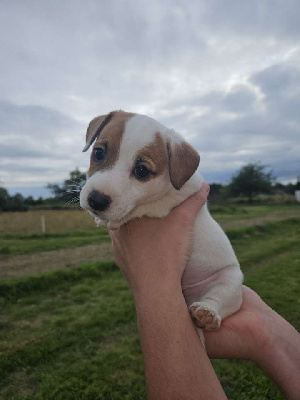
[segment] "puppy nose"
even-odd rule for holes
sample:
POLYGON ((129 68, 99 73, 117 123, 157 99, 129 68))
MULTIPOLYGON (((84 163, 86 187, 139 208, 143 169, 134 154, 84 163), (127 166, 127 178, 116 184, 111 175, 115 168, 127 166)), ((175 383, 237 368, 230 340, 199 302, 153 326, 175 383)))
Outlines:
POLYGON ((88 199, 88 203, 92 209, 100 211, 103 211, 108 208, 110 203, 111 203, 111 199, 109 196, 102 194, 99 192, 95 190, 94 190, 89 194, 88 199))

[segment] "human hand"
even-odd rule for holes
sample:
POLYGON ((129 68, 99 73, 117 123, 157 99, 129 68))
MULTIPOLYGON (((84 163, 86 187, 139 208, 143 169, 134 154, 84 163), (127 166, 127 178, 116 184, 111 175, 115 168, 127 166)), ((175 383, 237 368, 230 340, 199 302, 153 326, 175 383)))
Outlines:
POLYGON ((260 355, 271 345, 272 339, 272 332, 270 323, 274 312, 253 290, 243 285, 243 299, 241 309, 234 314, 223 320, 220 329, 213 331, 204 331, 206 349, 210 358, 246 359, 250 359, 257 362, 260 355))
POLYGON ((254 291, 243 285, 243 300, 242 305, 239 311, 233 315, 223 320, 220 328, 215 331, 204 331, 207 352, 210 358, 223 358, 246 359, 256 362, 273 381, 281 388, 287 399, 294 400, 299 399, 300 387, 299 377, 300 365, 300 335, 291 325, 265 303, 254 291))
POLYGON ((180 291, 181 278, 189 256, 194 223, 197 214, 205 203, 209 190, 209 186, 204 182, 200 191, 189 198, 180 205, 171 211, 167 217, 159 219, 149 218, 135 219, 121 226, 118 230, 110 231, 110 235, 112 240, 112 247, 115 254, 116 262, 123 272, 134 294, 140 290, 144 291, 148 288, 153 288, 158 285, 176 285, 180 291))
POLYGON ((134 220, 114 231, 110 232, 117 263, 125 275, 134 294, 137 314, 137 322, 143 354, 148 395, 149 399, 193 399, 226 399, 224 392, 195 330, 189 314, 181 288, 181 279, 190 251, 190 240, 196 215, 206 201, 208 190, 208 185, 204 184, 201 190, 172 211, 166 218, 160 219, 143 218, 142 220, 134 220))

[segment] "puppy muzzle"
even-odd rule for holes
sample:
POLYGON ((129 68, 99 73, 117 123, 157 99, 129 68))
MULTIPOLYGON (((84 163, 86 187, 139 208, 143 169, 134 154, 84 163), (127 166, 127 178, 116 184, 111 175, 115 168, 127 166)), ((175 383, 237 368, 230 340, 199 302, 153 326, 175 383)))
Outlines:
POLYGON ((95 190, 93 190, 89 195, 87 199, 88 203, 92 210, 99 211, 104 211, 108 209, 112 201, 110 197, 111 196, 106 195, 95 190))

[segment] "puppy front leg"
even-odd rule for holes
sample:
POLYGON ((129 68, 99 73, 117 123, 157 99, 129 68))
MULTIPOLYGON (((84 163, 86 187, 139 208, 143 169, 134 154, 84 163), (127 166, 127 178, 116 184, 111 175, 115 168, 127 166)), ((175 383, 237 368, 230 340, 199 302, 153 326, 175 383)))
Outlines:
POLYGON ((220 271, 220 274, 206 293, 204 293, 198 301, 194 301, 189 307, 191 317, 197 320, 197 326, 207 330, 217 329, 220 326, 222 319, 234 313, 240 308, 242 301, 242 283, 243 275, 239 268, 235 267, 231 267, 225 271, 220 271))

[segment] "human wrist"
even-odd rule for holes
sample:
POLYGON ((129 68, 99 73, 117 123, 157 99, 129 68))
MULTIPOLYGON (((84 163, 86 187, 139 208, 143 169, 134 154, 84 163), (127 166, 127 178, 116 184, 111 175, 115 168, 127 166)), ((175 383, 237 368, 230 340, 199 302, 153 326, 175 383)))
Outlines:
POLYGON ((288 346, 290 339, 291 335, 294 336, 296 331, 291 325, 272 309, 268 307, 268 310, 264 314, 264 324, 262 328, 258 333, 256 337, 256 342, 260 342, 260 346, 257 352, 253 352, 253 360, 263 367, 266 364, 270 364, 270 361, 280 353, 282 349, 288 346), (261 335, 262 330, 263 331, 262 338, 261 335))
POLYGON ((264 349, 260 352, 258 352, 254 360, 261 368, 281 389, 287 398, 291 400, 295 400, 299 398, 300 387, 298 375, 299 373, 300 346, 300 336, 296 329, 274 311, 269 313, 269 340, 265 342, 264 349))
POLYGON ((181 274, 180 269, 176 264, 176 263, 169 260, 160 260, 160 262, 150 260, 150 262, 145 261, 142 263, 143 267, 142 269, 137 265, 130 268, 130 274, 125 273, 127 279, 136 301, 137 301, 141 298, 148 297, 150 298, 160 296, 165 296, 174 293, 182 293, 181 284, 181 274))
POLYGON ((145 301, 160 302, 169 298, 175 296, 179 294, 182 296, 181 281, 175 277, 169 277, 166 279, 141 279, 137 282, 131 288, 133 292, 134 298, 136 303, 144 303, 145 301))

